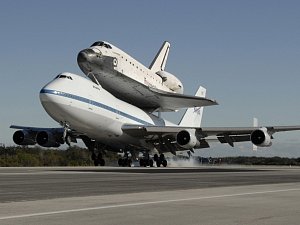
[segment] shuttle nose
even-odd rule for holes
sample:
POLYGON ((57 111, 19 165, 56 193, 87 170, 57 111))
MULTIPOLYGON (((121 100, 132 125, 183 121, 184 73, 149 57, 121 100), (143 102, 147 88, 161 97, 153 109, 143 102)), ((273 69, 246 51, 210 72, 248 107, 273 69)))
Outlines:
POLYGON ((90 49, 86 49, 84 50, 83 50, 78 53, 77 60, 78 64, 80 64, 93 61, 95 59, 96 59, 99 54, 97 54, 94 50, 90 49))
POLYGON ((96 65, 100 63, 99 58, 101 58, 101 52, 96 52, 92 49, 85 49, 81 51, 78 54, 77 58, 77 62, 81 70, 86 74, 92 71, 93 69, 93 65, 96 65))

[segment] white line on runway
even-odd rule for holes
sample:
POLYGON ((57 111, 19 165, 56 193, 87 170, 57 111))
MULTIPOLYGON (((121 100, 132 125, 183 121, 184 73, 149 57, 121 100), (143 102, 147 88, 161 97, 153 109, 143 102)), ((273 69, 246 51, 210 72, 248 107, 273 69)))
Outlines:
POLYGON ((44 216, 58 214, 59 214, 88 211, 97 210, 108 209, 115 208, 130 207, 145 205, 159 204, 176 202, 191 201, 207 199, 227 198, 230 197, 243 196, 261 194, 275 193, 284 192, 296 191, 300 191, 300 188, 297 188, 293 189, 287 189, 275 190, 256 192, 250 192, 234 194, 221 195, 209 196, 199 197, 193 198, 173 199, 157 201, 139 202, 135 203, 131 203, 114 205, 101 206, 97 207, 92 207, 76 209, 65 210, 57 211, 51 211, 47 212, 37 213, 18 215, 12 216, 0 217, 0 220, 16 219, 21 218, 31 217, 44 216))

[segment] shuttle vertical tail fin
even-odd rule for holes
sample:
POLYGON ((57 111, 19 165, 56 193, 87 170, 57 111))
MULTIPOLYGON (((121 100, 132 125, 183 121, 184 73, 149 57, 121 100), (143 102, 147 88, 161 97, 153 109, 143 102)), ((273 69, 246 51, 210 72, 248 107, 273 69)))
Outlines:
POLYGON ((154 72, 163 71, 165 67, 168 56, 169 51, 170 47, 170 43, 166 41, 165 41, 152 62, 149 68, 151 70, 154 72))
MULTIPOLYGON (((179 121, 179 126, 192 127, 200 127, 203 113, 203 108, 205 107, 195 107, 193 108, 188 108, 182 118, 180 122, 179 121)), ((204 87, 200 86, 197 91, 195 95, 196 96, 201 97, 205 97, 206 93, 206 89, 204 87)))

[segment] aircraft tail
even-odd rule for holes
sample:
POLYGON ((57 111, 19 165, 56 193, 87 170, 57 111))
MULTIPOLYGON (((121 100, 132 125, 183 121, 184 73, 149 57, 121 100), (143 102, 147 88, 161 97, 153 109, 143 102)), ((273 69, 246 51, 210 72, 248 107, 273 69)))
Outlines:
MULTIPOLYGON (((179 126, 190 127, 200 127, 203 113, 203 108, 205 107, 195 107, 193 108, 188 108, 182 118, 180 122, 179 121, 179 126)), ((206 93, 206 89, 204 87, 200 86, 197 91, 195 95, 196 96, 201 97, 205 97, 206 93)))
POLYGON ((151 70, 155 72, 162 71, 164 70, 168 56, 169 51, 170 47, 170 43, 166 41, 165 41, 158 52, 156 56, 152 62, 149 68, 151 70))

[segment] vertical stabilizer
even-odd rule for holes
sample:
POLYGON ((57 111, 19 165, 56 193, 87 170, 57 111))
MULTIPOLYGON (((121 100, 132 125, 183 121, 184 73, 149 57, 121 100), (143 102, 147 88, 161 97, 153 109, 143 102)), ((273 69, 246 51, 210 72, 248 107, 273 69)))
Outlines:
POLYGON ((166 41, 165 41, 152 62, 149 68, 149 69, 153 71, 153 72, 164 71, 166 63, 167 60, 170 47, 170 43, 166 41))
MULTIPOLYGON (((193 108, 188 108, 182 118, 179 124, 179 126, 190 127, 200 127, 203 113, 203 107, 195 107, 193 108)), ((205 97, 206 93, 206 89, 204 87, 200 86, 195 95, 196 96, 201 97, 205 97)))

